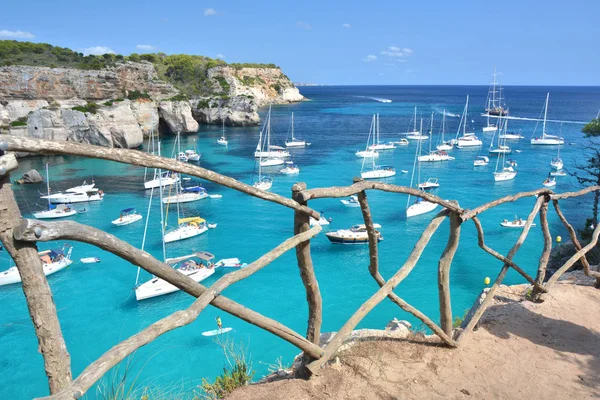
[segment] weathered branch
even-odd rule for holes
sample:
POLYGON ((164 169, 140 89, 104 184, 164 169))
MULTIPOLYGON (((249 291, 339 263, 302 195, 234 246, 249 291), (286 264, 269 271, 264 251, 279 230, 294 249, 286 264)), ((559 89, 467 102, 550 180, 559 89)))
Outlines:
POLYGON ((450 268, 459 243, 461 228, 461 221, 459 217, 456 213, 450 213, 450 233, 446 248, 444 250, 438 265, 438 286, 440 313, 441 329, 449 336, 451 336, 453 328, 451 300, 450 295, 450 268))
POLYGON ((111 148, 71 142, 36 139, 20 136, 0 135, 0 141, 7 142, 10 151, 23 151, 40 154, 60 154, 82 156, 102 159, 151 168, 159 168, 202 178, 259 198, 279 204, 310 215, 318 219, 319 213, 305 206, 302 206, 295 201, 277 194, 257 189, 250 185, 245 184, 232 178, 198 166, 168 158, 152 155, 142 151, 134 150, 111 148))
POLYGON ((468 210, 461 215, 463 222, 476 216, 487 210, 495 207, 502 204, 516 201, 522 198, 529 197, 538 196, 542 194, 547 194, 551 192, 550 189, 542 188, 533 191, 525 192, 521 192, 514 195, 509 195, 484 204, 479 206, 472 210, 468 210))
POLYGON ((445 208, 461 214, 463 210, 459 208, 452 202, 443 199, 430 193, 412 188, 371 181, 360 180, 352 185, 343 187, 332 187, 311 189, 302 191, 297 195, 296 200, 306 202, 313 199, 324 198, 335 198, 346 197, 357 194, 365 190, 379 190, 387 192, 408 194, 412 196, 423 198, 423 199, 440 205, 445 208))
MULTIPOLYGON (((369 272, 381 288, 386 282, 379 272, 378 255, 378 244, 376 236, 376 232, 367 198, 366 191, 358 192, 358 198, 369 238, 369 251, 370 257, 369 272)), ((452 347, 457 347, 456 343, 450 336, 446 335, 442 329, 429 318, 418 310, 405 301, 392 291, 389 293, 388 298, 399 306, 403 310, 415 316, 420 320, 436 334, 438 335, 443 342, 452 347)))
POLYGON ((537 283, 534 279, 515 263, 499 253, 485 244, 484 238, 484 234, 482 226, 480 221, 478 217, 474 216, 472 219, 476 227, 478 234, 478 241, 479 247, 494 257, 513 268, 517 272, 523 276, 527 281, 535 287, 542 292, 546 292, 545 288, 537 283))
POLYGON ((416 264, 426 246, 435 232, 450 212, 447 210, 443 210, 434 217, 428 226, 424 231, 414 247, 409 257, 402 267, 373 295, 365 302, 360 307, 334 336, 325 348, 323 356, 308 365, 309 370, 314 374, 318 374, 323 365, 329 360, 352 331, 369 312, 392 292, 397 285, 408 276, 416 264))
MULTIPOLYGON (((581 244, 578 239, 575 231, 572 225, 568 222, 563 213, 559 205, 558 200, 553 200, 553 205, 557 214, 565 227, 568 231, 572 242, 575 247, 578 251, 582 249, 581 244)), ((600 273, 590 269, 590 265, 585 255, 580 258, 580 260, 584 269, 584 273, 588 276, 594 277, 597 281, 600 280, 600 273)))
POLYGON ((95 383, 107 372, 113 367, 135 351, 164 334, 177 328, 187 325, 197 319, 201 312, 229 286, 253 274, 266 266, 292 248, 318 234, 321 230, 321 226, 317 225, 311 229, 288 239, 246 267, 234 272, 225 275, 219 279, 207 290, 200 296, 185 310, 178 311, 152 324, 140 332, 114 346, 97 360, 86 367, 84 371, 75 379, 71 385, 55 395, 44 397, 44 399, 63 400, 79 399, 95 383))
MULTIPOLYGON (((492 301, 498 288, 502 282, 509 268, 509 264, 505 263, 502 268, 494 283, 487 293, 486 297, 483 302, 472 315, 466 326, 457 339, 459 343, 472 331, 492 301)), ((518 239, 509 252, 507 258, 512 261, 512 260, 526 238, 529 232, 534 219, 544 202, 544 196, 539 196, 531 212, 528 217, 521 233, 518 239)))
MULTIPOLYGON (((47 241, 63 239, 73 240, 91 244, 110 252, 135 265, 165 280, 194 297, 200 297, 208 288, 179 273, 167 265, 157 260, 148 253, 144 252, 117 238, 101 230, 71 221, 51 222, 45 222, 33 220, 23 220, 20 226, 14 229, 14 235, 16 239, 26 241, 47 241)), ((219 296, 212 304, 216 307, 248 322, 264 329, 287 341, 314 357, 320 357, 322 349, 287 327, 223 296, 219 296)))
MULTIPOLYGON (((547 219, 549 197, 544 196, 544 202, 540 210, 540 223, 544 238, 544 245, 542 253, 539 260, 536 282, 538 285, 542 285, 544 281, 546 273, 546 268, 549 261, 552 248, 552 237, 549 229, 548 218, 547 219)), ((541 292, 534 287, 530 298, 535 301, 540 300, 541 292)))
POLYGON ((70 357, 62 333, 51 291, 44 273, 38 251, 35 243, 28 243, 13 239, 13 229, 21 222, 21 215, 14 197, 10 182, 10 175, 0 176, 0 240, 14 261, 22 280, 22 288, 27 302, 28 310, 34 326, 39 345, 38 350, 42 355, 44 360, 44 366, 48 380, 50 393, 55 393, 71 383, 70 357))
POLYGON ((575 192, 566 192, 558 194, 552 193, 550 195, 550 199, 553 200, 559 200, 564 199, 581 196, 594 191, 598 191, 600 190, 600 186, 591 186, 575 192))

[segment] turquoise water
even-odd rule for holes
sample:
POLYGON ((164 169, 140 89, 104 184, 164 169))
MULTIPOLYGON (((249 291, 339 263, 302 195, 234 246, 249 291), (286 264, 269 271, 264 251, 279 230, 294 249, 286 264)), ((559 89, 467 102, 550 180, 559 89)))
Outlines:
MULTIPOLYGON (((522 151, 509 157, 519 162, 517 179, 502 183, 493 183, 494 158, 487 167, 472 168, 474 156, 486 153, 492 134, 481 134, 483 106, 488 89, 484 87, 308 87, 301 90, 312 101, 274 107, 272 124, 276 141, 284 142, 292 110, 295 114, 296 135, 313 142, 310 148, 291 151, 302 172, 297 177, 275 174, 272 191, 288 197, 294 181, 305 181, 309 188, 350 184, 362 167, 353 152, 364 148, 372 114, 380 112, 382 140, 397 140, 408 128, 415 104, 426 117, 436 111, 436 135, 443 109, 459 115, 467 94, 471 94, 471 117, 484 143, 483 150, 452 150, 456 160, 449 163, 422 164, 422 179, 438 177, 442 186, 436 193, 445 198, 458 200, 462 207, 471 208, 501 196, 541 187, 557 147, 536 147, 528 144, 536 123, 531 121, 510 121, 510 129, 521 130, 526 138, 511 146, 522 151), (381 103, 361 96, 391 99, 393 103, 381 103)), ((115 344, 174 311, 187 307, 193 300, 183 292, 137 303, 133 291, 137 268, 87 244, 73 243, 73 260, 96 255, 103 260, 98 264, 75 263, 69 268, 49 277, 65 338, 71 355, 74 375, 115 344)), ((280 355, 287 364, 299 351, 276 337, 210 306, 194 323, 165 335, 135 354, 133 367, 139 384, 191 388, 221 372, 224 361, 219 346, 199 333, 215 328, 214 318, 221 315, 224 325, 234 328, 229 337, 246 344, 259 378, 280 355)), ((293 211, 207 182, 208 192, 223 194, 223 199, 208 199, 181 206, 185 215, 199 214, 219 227, 195 238, 166 245, 168 258, 201 249, 214 253, 219 258, 237 257, 249 263, 293 234, 293 211)), ((94 178, 98 187, 108 193, 103 201, 76 207, 89 210, 71 219, 103 229, 140 248, 144 223, 117 228, 110 223, 124 207, 136 207, 145 216, 150 194, 142 189, 144 169, 105 161, 58 156, 22 159, 16 176, 32 167, 42 171, 45 161, 50 163, 52 189, 63 189, 94 178)), ((0 398, 30 398, 48 393, 41 357, 20 285, 0 287, 0 366, 5 373, 0 377, 0 398)), ((323 331, 336 330, 378 287, 367 272, 368 248, 360 246, 333 246, 322 233, 312 243, 312 254, 324 302, 323 331)), ((306 328, 307 306, 293 250, 258 273, 224 291, 225 295, 304 334, 306 328)), ((380 245, 381 272, 387 279, 402 265, 432 214, 403 220, 406 196, 368 192, 375 221, 383 226, 384 241, 380 245)), ((537 119, 542 109, 547 90, 551 92, 549 112, 550 119, 585 121, 595 116, 599 106, 600 88, 506 87, 512 115, 537 119)), ((191 148, 196 138, 202 157, 201 165, 250 184, 254 171, 253 151, 260 131, 257 127, 227 128, 228 149, 214 143, 221 133, 217 127, 202 127, 200 133, 181 138, 185 148, 191 148)), ((466 223, 451 273, 453 311, 461 316, 481 290, 485 276, 495 277, 501 265, 477 247, 476 233, 472 223, 466 223)), ((437 321, 438 317, 436 267, 448 237, 448 222, 437 231, 412 274, 395 290, 399 295, 437 321)), ((499 228, 499 222, 516 214, 525 218, 535 200, 526 199, 493 209, 481 216, 488 245, 506 254, 520 232, 499 228)), ((333 219, 332 229, 344 228, 362 221, 360 209, 344 208, 336 198, 313 201, 310 205, 333 219)), ((562 133, 568 143, 560 150, 566 169, 572 171, 582 152, 580 125, 563 124, 562 133)), ((365 318, 359 327, 382 328, 393 317, 417 321, 386 300, 365 318)), ((537 226, 515 259, 527 272, 535 272, 543 238, 537 226)), ((416 144, 383 153, 378 162, 411 171, 416 144)), ((158 258, 162 258, 158 201, 153 201, 146 249, 158 258)), ((24 215, 44 206, 37 193, 44 187, 15 186, 15 192, 24 215)), ((590 214, 589 197, 563 202, 563 208, 571 222, 580 223, 590 214)), ((573 177, 558 178, 557 192, 576 190, 579 186, 573 177)), ((568 236, 557 217, 550 213, 552 235, 568 236)), ((455 135, 459 118, 448 117, 448 139, 455 135)), ((385 180, 400 185, 410 184, 410 173, 385 180)), ((170 154, 174 137, 164 137, 164 154, 170 154)), ((0 251, 0 270, 11 266, 6 254, 0 251)), ((203 283, 209 285, 228 271, 221 269, 203 283)), ((507 283, 523 282, 512 270, 507 277, 507 283)), ((549 124, 548 133, 559 133, 560 124, 549 124)), ((170 226, 175 222, 175 209, 169 211, 170 226)), ((41 243, 43 250, 56 244, 41 243)), ((149 277, 142 271, 142 282, 149 277)), ((88 397, 96 398, 92 389, 88 397)))

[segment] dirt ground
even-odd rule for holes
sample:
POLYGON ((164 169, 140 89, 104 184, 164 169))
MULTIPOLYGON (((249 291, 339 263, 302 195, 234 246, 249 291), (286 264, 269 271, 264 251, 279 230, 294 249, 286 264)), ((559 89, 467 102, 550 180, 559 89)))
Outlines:
POLYGON ((324 369, 322 374, 307 381, 287 380, 245 387, 228 396, 228 400, 275 399, 490 399, 574 399, 600 398, 600 289, 563 282, 554 286, 545 302, 537 304, 522 300, 523 286, 507 288, 497 296, 494 304, 486 313, 479 329, 465 339, 460 349, 447 349, 418 336, 406 340, 359 343, 339 354, 339 362, 334 362, 324 369))

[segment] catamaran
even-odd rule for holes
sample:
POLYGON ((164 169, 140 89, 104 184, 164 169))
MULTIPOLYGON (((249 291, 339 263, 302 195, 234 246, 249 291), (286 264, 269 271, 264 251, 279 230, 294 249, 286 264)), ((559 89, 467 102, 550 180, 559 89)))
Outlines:
MULTIPOLYGON (((411 206, 411 197, 409 194, 406 207, 406 217, 408 218, 427 213, 432 211, 436 209, 438 205, 434 203, 424 200, 419 197, 418 196, 415 201, 411 206)), ((420 169, 421 164, 417 162, 418 156, 420 154, 422 141, 419 141, 416 147, 415 155, 412 174, 411 179, 410 187, 412 187, 414 182, 415 170, 419 171, 418 172, 417 177, 417 183, 420 179, 420 169)))
POLYGON ((373 142, 374 143, 369 146, 368 145, 368 150, 391 150, 395 149, 395 147, 394 143, 390 142, 386 142, 384 143, 380 141, 379 117, 379 114, 376 114, 376 129, 373 142))
MULTIPOLYGON (((66 244, 61 248, 57 248, 52 250, 47 250, 37 253, 42 263, 42 272, 47 276, 57 272, 67 267, 72 264, 71 256, 72 248, 70 245, 66 244)), ((7 270, 0 272, 0 286, 21 282, 22 280, 17 267, 13 266, 7 270)))
POLYGON ((304 140, 301 140, 297 138, 295 138, 294 133, 294 114, 292 111, 291 124, 291 140, 287 141, 286 139, 285 144, 286 148, 299 148, 303 147, 310 146, 310 143, 308 143, 304 140))
MULTIPOLYGON (((441 150, 432 151, 433 131, 433 117, 434 115, 432 111, 431 117, 431 121, 429 135, 430 135, 429 144, 429 154, 417 157, 419 162, 431 162, 450 161, 456 159, 453 157, 448 155, 447 151, 441 150)), ((422 119, 421 121, 421 130, 422 128, 422 119)))
MULTIPOLYGON (((390 177, 396 175, 396 171, 394 167, 385 165, 381 166, 375 164, 375 159, 371 157, 372 169, 369 171, 364 171, 365 167, 366 158, 363 158, 363 161, 361 171, 361 177, 364 179, 374 179, 385 178, 390 177)), ((377 133, 379 129, 379 121, 378 117, 374 116, 373 118, 372 127, 369 134, 369 139, 373 136, 373 143, 370 147, 367 141, 367 149, 375 150, 373 147, 376 143, 376 139, 377 133)))
POLYGON ((222 136, 217 140, 217 144, 225 146, 228 146, 228 142, 226 138, 225 131, 224 119, 223 118, 222 125, 222 136))
POLYGON ((457 148, 474 147, 482 145, 482 141, 472 132, 467 132, 468 116, 468 110, 469 96, 467 95, 466 103, 461 119, 457 133, 456 138, 456 144, 457 148), (462 136, 459 137, 461 130, 462 126, 462 136))
MULTIPOLYGON (((52 219, 66 217, 74 215, 78 212, 69 205, 61 205, 53 206, 49 199, 48 201, 48 209, 33 214, 35 218, 40 219, 52 219)), ((49 170, 47 162, 46 165, 46 170, 47 192, 50 196, 49 170)))
POLYGON ((269 106, 267 120, 261 131, 260 131, 258 144, 254 153, 255 158, 285 158, 290 157, 290 153, 279 146, 275 146, 270 144, 271 130, 271 106, 269 106))
MULTIPOLYGON (((375 150, 371 149, 369 149, 369 144, 375 128, 375 115, 373 115, 372 121, 369 132, 367 143, 365 150, 359 151, 355 153, 357 157, 362 158, 374 158, 379 157, 379 153, 375 150)), ((363 164, 364 166, 364 161, 363 164)))
POLYGON ((407 133, 406 138, 412 140, 426 140, 430 137, 427 136, 422 134, 422 129, 417 131, 416 127, 417 121, 417 108, 416 106, 414 110, 413 123, 413 131, 407 133))
POLYGON ((128 208, 121 210, 119 218, 110 222, 117 226, 122 226, 131 224, 140 220, 144 217, 138 213, 137 213, 135 208, 128 208))
POLYGON ((544 116, 542 132, 542 137, 534 137, 530 140, 532 145, 560 145, 564 144, 564 139, 558 136, 552 135, 546 133, 546 126, 547 116, 549 97, 549 93, 547 93, 546 101, 544 109, 544 116))
POLYGON ((452 143, 449 141, 445 141, 444 134, 445 136, 446 122, 446 110, 444 109, 442 121, 442 125, 441 136, 440 144, 436 146, 436 149, 442 151, 447 151, 452 149, 453 147, 452 143))

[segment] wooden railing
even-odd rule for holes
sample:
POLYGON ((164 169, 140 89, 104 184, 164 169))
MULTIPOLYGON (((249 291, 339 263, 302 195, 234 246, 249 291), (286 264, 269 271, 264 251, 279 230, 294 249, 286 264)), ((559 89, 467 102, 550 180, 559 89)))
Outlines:
POLYGON ((303 182, 293 185, 291 199, 272 193, 262 191, 231 178, 200 167, 134 150, 114 149, 81 144, 0 135, 0 240, 15 262, 22 279, 22 285, 43 357, 51 394, 47 399, 79 399, 108 371, 135 351, 165 333, 190 323, 210 304, 286 340, 304 352, 303 365, 298 372, 299 376, 318 374, 364 317, 376 306, 387 298, 423 322, 449 347, 457 347, 474 328, 489 305, 509 269, 514 269, 533 286, 531 300, 540 301, 560 276, 578 260, 582 262, 585 274, 594 277, 600 285, 600 273, 591 270, 585 255, 598 243, 600 224, 595 228, 591 241, 584 248, 559 207, 558 200, 581 196, 600 189, 594 186, 575 192, 556 194, 546 188, 500 198, 470 210, 462 209, 457 202, 444 200, 432 194, 406 187, 356 179, 351 186, 308 189, 303 182), (8 151, 42 154, 67 154, 103 159, 152 168, 159 168, 199 177, 294 210, 294 235, 243 269, 223 276, 208 288, 179 273, 161 261, 104 231, 74 222, 46 222, 22 218, 11 189, 9 174, 19 166, 13 154, 2 152, 8 151), (167 281, 196 298, 190 307, 167 316, 111 348, 73 380, 71 375, 70 358, 62 333, 51 291, 37 255, 37 243, 52 240, 73 240, 88 243, 115 254, 127 261, 167 281), (322 298, 311 257, 310 240, 321 232, 321 226, 310 228, 309 219, 321 216, 307 205, 312 199, 345 197, 357 194, 369 238, 369 272, 380 288, 364 302, 323 348, 319 346, 322 317, 322 298), (239 304, 221 294, 224 289, 260 270, 292 248, 295 248, 300 275, 305 288, 308 306, 308 323, 306 335, 301 335, 288 327, 239 304), (378 245, 367 194, 373 190, 412 195, 443 206, 443 210, 433 217, 400 269, 387 282, 379 272, 378 245), (462 225, 471 219, 477 230, 479 247, 504 264, 483 302, 475 304, 460 329, 453 329, 450 282, 450 268, 460 240, 462 225), (447 244, 438 262, 438 294, 440 313, 439 324, 401 298, 394 290, 413 270, 432 236, 447 217, 450 221, 450 231, 447 244), (488 209, 526 197, 533 197, 537 199, 516 242, 505 257, 485 243, 484 232, 478 216, 488 209), (552 241, 548 224, 548 206, 550 202, 568 232, 577 251, 549 280, 545 281, 546 269, 552 248, 552 241), (513 259, 526 238, 538 213, 544 238, 544 245, 535 278, 526 273, 513 259))

